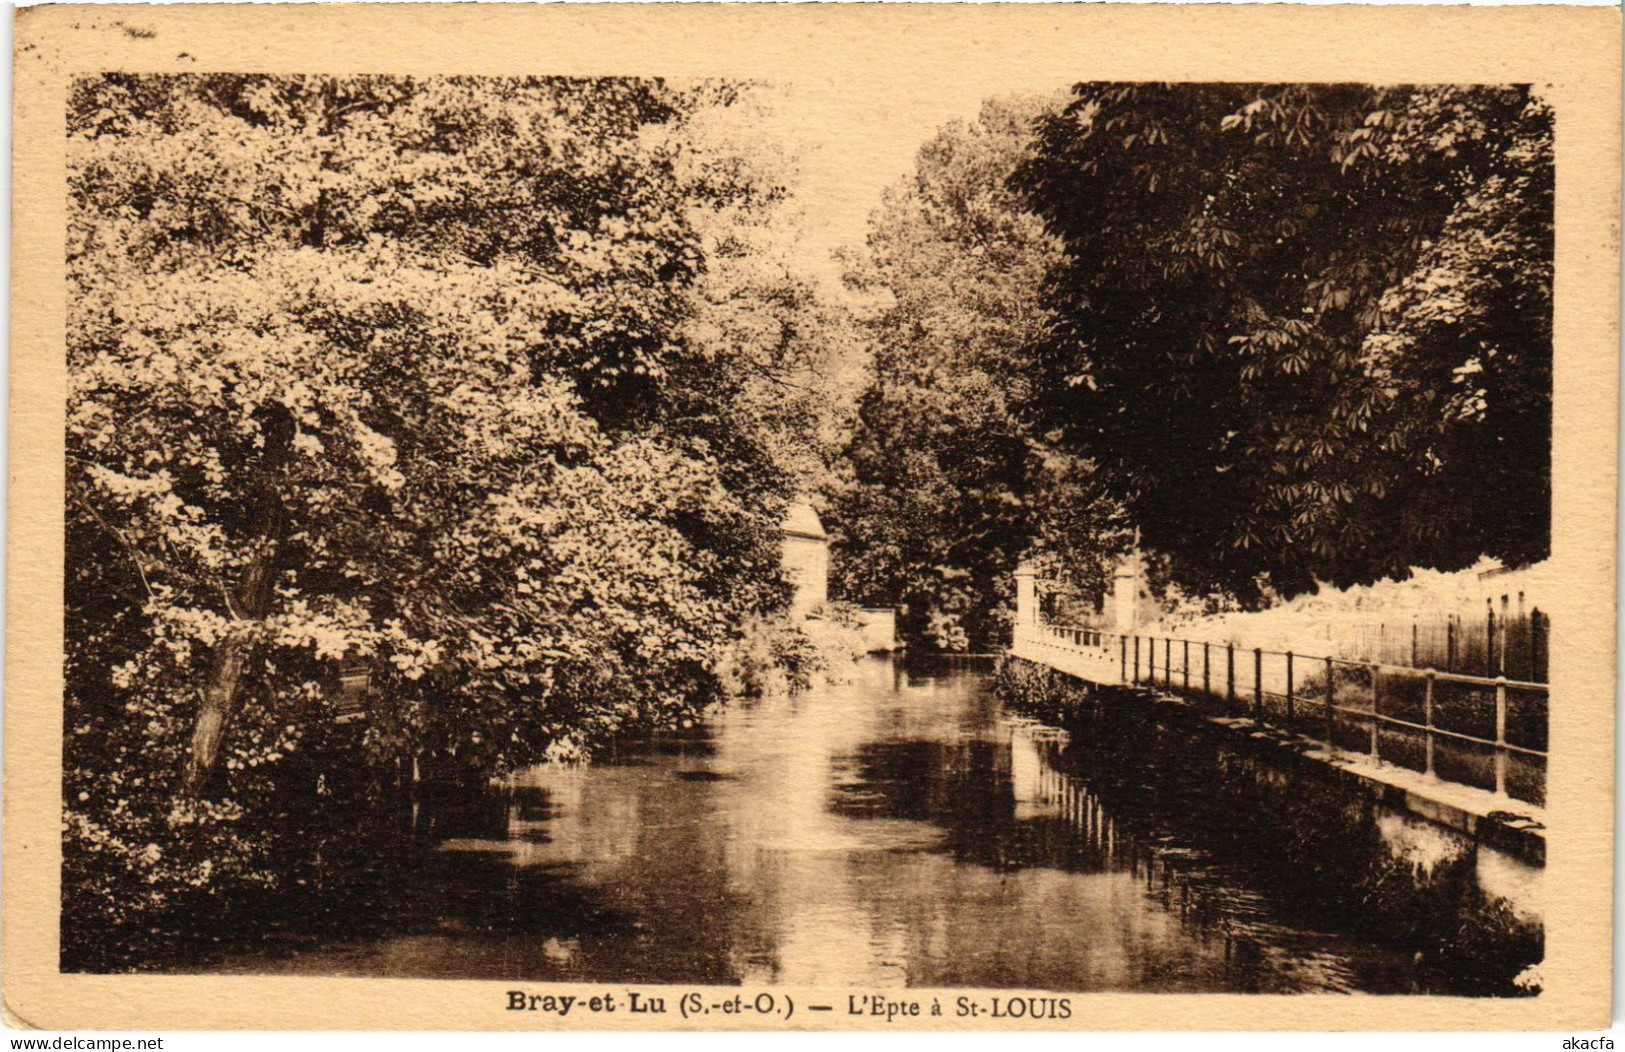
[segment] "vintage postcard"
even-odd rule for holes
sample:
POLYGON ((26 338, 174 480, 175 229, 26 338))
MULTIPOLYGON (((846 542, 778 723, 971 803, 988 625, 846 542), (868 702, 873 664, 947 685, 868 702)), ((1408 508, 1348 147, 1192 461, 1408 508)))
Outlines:
POLYGON ((1616 9, 901 5, 66 5, 17 14, 3 996, 11 1025, 47 1028, 638 1030, 1576 1029, 1610 1022, 1619 300, 1620 15, 1616 9))

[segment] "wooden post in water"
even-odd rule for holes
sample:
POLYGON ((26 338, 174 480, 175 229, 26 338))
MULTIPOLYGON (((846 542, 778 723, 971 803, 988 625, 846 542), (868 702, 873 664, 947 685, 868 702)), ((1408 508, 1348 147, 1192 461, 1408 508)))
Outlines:
POLYGON ((1436 777, 1435 768, 1435 751, 1433 714, 1435 671, 1431 668, 1426 671, 1424 701, 1425 751, 1425 775, 1430 778, 1436 777))
POLYGON ((1447 639, 1446 672, 1451 673, 1455 671, 1456 647, 1455 614, 1447 615, 1447 639))
POLYGON ((1188 693, 1190 686, 1190 644, 1188 639, 1182 641, 1183 653, 1183 686, 1188 693))
POLYGON ((1127 636, 1120 636, 1120 682, 1124 683, 1128 683, 1127 654, 1127 636))
POLYGON ((1202 688, 1204 695, 1211 695, 1210 678, 1210 647, 1208 642, 1203 641, 1203 669, 1202 688))
POLYGON ((1140 671, 1140 638, 1137 634, 1134 638, 1134 676, 1131 682, 1135 684, 1139 683, 1140 671))
POLYGON ((1171 687, 1171 661, 1172 639, 1165 637, 1164 642, 1164 656, 1165 660, 1164 677, 1164 687, 1171 687))
POLYGON ((1227 711, 1232 710, 1236 699, 1235 690, 1235 652, 1233 643, 1226 643, 1227 669, 1227 692, 1226 696, 1227 706, 1227 711))
POLYGON ((1496 693, 1496 753, 1494 758, 1495 790, 1496 795, 1505 795, 1508 758, 1506 735, 1507 711, 1507 696, 1506 677, 1500 674, 1497 678, 1496 693))

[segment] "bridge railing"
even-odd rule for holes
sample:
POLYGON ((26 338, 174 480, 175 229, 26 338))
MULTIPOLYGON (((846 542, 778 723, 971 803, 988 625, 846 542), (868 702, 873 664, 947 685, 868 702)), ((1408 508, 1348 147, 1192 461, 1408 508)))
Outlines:
POLYGON ((1101 681, 1152 688, 1179 694, 1218 714, 1246 717, 1317 739, 1336 751, 1364 754, 1374 763, 1392 763, 1442 780, 1479 787, 1543 806, 1545 794, 1549 687, 1544 683, 1264 649, 1178 637, 1122 634, 1081 626, 1036 624, 1018 633, 1017 645, 1063 669, 1101 681))

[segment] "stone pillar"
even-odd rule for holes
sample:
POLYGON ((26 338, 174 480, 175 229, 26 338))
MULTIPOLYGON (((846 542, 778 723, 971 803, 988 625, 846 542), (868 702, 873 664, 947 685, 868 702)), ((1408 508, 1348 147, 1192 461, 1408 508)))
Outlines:
POLYGON ((1137 549, 1132 550, 1119 561, 1114 571, 1112 612, 1114 630, 1121 634, 1131 632, 1139 623, 1140 595, 1144 585, 1143 562, 1137 549))
POLYGON ((1039 619, 1038 601, 1036 591, 1036 568, 1031 561, 1022 561, 1015 570, 1016 588, 1016 624, 1018 628, 1036 626, 1039 619))

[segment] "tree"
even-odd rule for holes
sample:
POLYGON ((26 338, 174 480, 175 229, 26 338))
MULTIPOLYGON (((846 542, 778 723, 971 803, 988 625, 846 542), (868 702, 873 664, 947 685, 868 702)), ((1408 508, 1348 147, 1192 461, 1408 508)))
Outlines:
POLYGON ((872 344, 872 378, 860 401, 856 430, 848 448, 852 476, 833 503, 837 588, 865 604, 902 606, 902 630, 912 641, 945 650, 984 649, 1007 634, 1012 573, 1018 560, 1035 548, 1072 544, 1071 570, 1097 579, 1113 511, 1091 488, 1089 463, 1054 449, 1016 417, 1016 409, 1027 397, 1026 349, 1040 338, 1050 319, 1038 299, 1045 273, 1059 260, 1059 245, 1005 185, 1030 151, 1032 123, 1054 103, 1029 99, 987 103, 975 123, 952 123, 921 148, 915 176, 889 193, 871 221, 867 254, 853 270, 851 281, 888 302, 866 325, 872 344))
POLYGON ((801 410, 773 393, 791 366, 757 347, 703 339, 693 329, 731 229, 759 221, 779 195, 759 170, 709 144, 696 117, 739 98, 733 86, 630 80, 112 75, 79 81, 70 108, 66 884, 84 897, 83 923, 111 923, 237 882, 267 881, 265 811, 283 766, 330 736, 335 673, 346 662, 373 670, 362 760, 454 752, 481 772, 588 750, 611 735, 688 718, 714 696, 717 669, 747 622, 784 604, 775 529, 794 485, 781 438, 801 410))
POLYGON ((1256 598, 1261 582, 1289 594, 1323 579, 1343 585, 1403 572, 1413 563, 1458 569, 1485 553, 1518 562, 1541 558, 1549 545, 1551 194, 1551 113, 1524 88, 1081 84, 1066 110, 1045 120, 1036 153, 1015 180, 1065 249, 1044 296, 1055 323, 1036 351, 1026 411, 1075 451, 1093 458, 1150 546, 1169 557, 1178 581, 1256 598))

